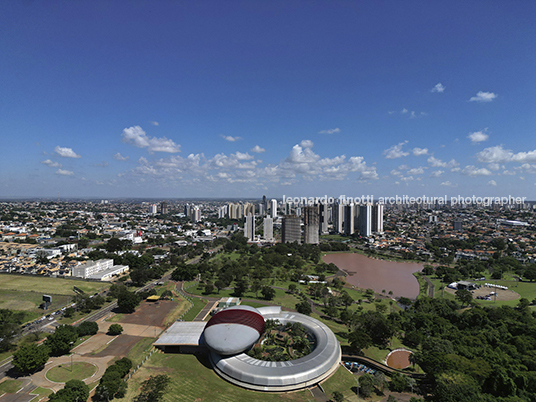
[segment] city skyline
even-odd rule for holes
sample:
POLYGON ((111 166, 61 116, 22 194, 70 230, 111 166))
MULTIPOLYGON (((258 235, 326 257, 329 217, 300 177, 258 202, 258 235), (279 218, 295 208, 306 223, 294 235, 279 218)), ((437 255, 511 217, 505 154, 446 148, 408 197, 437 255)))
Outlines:
POLYGON ((531 90, 536 86, 535 3, 471 2, 456 4, 393 2, 361 4, 345 2, 195 3, 98 2, 92 3, 7 3, 0 18, 4 31, 0 44, 4 56, 0 62, 0 147, 0 198, 30 197, 161 198, 241 198, 266 196, 270 198, 335 195, 387 197, 397 195, 422 196, 513 196, 536 200, 535 101, 531 90))

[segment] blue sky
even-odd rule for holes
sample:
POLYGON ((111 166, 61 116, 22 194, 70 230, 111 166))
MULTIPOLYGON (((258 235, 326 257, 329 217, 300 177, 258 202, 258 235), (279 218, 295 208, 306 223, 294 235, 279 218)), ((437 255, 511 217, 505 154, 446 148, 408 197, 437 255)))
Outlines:
POLYGON ((461 2, 417 1, 292 1, 176 1, 14 2, 4 2, 0 16, 0 197, 261 197, 341 195, 480 196, 513 195, 536 199, 536 3, 524 1, 467 1, 461 2))

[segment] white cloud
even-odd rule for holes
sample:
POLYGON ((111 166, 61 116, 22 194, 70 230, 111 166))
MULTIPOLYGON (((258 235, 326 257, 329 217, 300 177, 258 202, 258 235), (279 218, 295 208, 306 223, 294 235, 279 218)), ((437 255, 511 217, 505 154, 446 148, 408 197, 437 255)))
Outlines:
POLYGON ((444 92, 445 88, 441 83, 439 83, 435 85, 434 88, 432 88, 431 92, 435 92, 440 93, 444 92))
POLYGON ((63 166, 60 163, 52 161, 53 160, 48 159, 44 161, 41 161, 41 163, 47 166, 55 168, 60 168, 63 166))
POLYGON ((413 155, 416 156, 428 155, 428 149, 426 148, 422 148, 414 147, 412 151, 413 155))
POLYGON ((312 148, 314 144, 311 140, 302 140, 300 144, 302 148, 312 148))
POLYGON ((150 121, 151 124, 155 126, 159 126, 159 122, 155 121, 150 121))
POLYGON ((119 153, 115 153, 117 154, 113 155, 113 159, 117 160, 118 161, 125 161, 129 160, 129 156, 123 156, 119 153))
POLYGON ((486 132, 487 128, 486 129, 479 131, 471 133, 467 136, 471 141, 474 144, 488 140, 489 136, 486 132))
POLYGON ((443 182, 440 184, 441 186, 452 187, 457 187, 457 184, 453 184, 453 183, 447 180, 448 181, 443 182))
POLYGON ((488 183, 488 185, 493 186, 497 186, 497 185, 496 181, 492 180, 491 179, 488 183))
POLYGON ((435 156, 430 156, 427 160, 428 163, 433 167, 451 168, 451 169, 456 167, 460 164, 453 159, 452 159, 448 162, 444 162, 440 159, 433 157, 435 156))
POLYGON ((484 102, 490 102, 499 96, 496 94, 491 92, 487 92, 479 91, 476 96, 472 97, 471 97, 469 101, 484 102))
POLYGON ((154 137, 148 137, 143 129, 139 126, 132 126, 123 130, 122 137, 122 141, 133 145, 139 148, 146 148, 151 153, 156 152, 175 153, 180 152, 180 145, 177 144, 172 140, 165 137, 160 138, 154 137))
POLYGON ((489 163, 488 166, 489 169, 493 171, 498 171, 500 169, 500 165, 497 163, 489 163))
POLYGON ((389 173, 394 176, 400 177, 402 176, 402 172, 401 172, 398 170, 394 169, 389 173))
POLYGON ((409 152, 404 152, 403 153, 402 148, 408 141, 404 141, 385 150, 384 149, 383 156, 384 154, 386 159, 391 159, 403 157, 409 155, 409 152))
POLYGON ((66 170, 60 169, 59 169, 54 173, 58 175, 70 176, 74 175, 74 172, 66 170))
POLYGON ((102 161, 104 162, 94 164, 95 167, 106 167, 110 164, 106 161, 102 161))
POLYGON ((229 136, 221 135, 222 139, 223 138, 227 141, 231 142, 235 142, 241 139, 241 137, 237 136, 229 136))
POLYGON ((434 171, 431 173, 431 177, 439 177, 445 172, 441 170, 436 170, 438 171, 434 171))
POLYGON ((409 170, 408 170, 407 174, 412 175, 424 174, 424 168, 422 167, 418 167, 420 168, 413 168, 409 170))
POLYGON ((515 171, 505 170, 502 173, 502 175, 516 175, 516 172, 515 171))
POLYGON ((256 145, 249 151, 256 153, 261 153, 265 152, 265 149, 259 146, 260 145, 256 145))
POLYGON ((527 163, 531 163, 536 162, 536 150, 525 152, 520 152, 515 154, 510 150, 504 149, 502 145, 491 147, 487 148, 480 152, 476 154, 476 156, 479 162, 492 163, 503 163, 510 162, 527 163))
POLYGON ((77 154, 70 148, 56 146, 54 150, 56 153, 62 157, 69 158, 81 158, 81 156, 77 154))
POLYGON ((318 133, 320 134, 332 134, 339 133, 341 130, 339 128, 335 128, 333 129, 323 130, 318 133))
POLYGON ((485 176, 492 175, 492 172, 485 168, 477 168, 473 165, 468 165, 462 170, 461 171, 462 174, 474 177, 475 176, 485 176))
POLYGON ((254 156, 250 155, 247 153, 242 153, 238 151, 232 156, 234 156, 239 160, 249 160, 254 159, 254 156))
POLYGON ((401 114, 405 114, 408 113, 408 109, 404 108, 403 108, 401 112, 401 114))

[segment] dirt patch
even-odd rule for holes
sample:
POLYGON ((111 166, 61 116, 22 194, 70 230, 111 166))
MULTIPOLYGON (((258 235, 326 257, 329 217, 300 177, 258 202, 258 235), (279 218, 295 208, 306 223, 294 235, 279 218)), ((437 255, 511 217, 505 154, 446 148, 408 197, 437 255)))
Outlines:
POLYGON ((386 361, 387 366, 397 369, 402 369, 406 368, 410 366, 409 356, 411 355, 411 352, 404 350, 396 350, 388 354, 386 361))
POLYGON ((90 356, 91 353, 96 350, 102 349, 107 343, 113 339, 114 337, 99 333, 90 338, 86 341, 78 346, 72 351, 80 355, 85 355, 90 356))
POLYGON ((163 326, 166 317, 177 305, 177 301, 159 301, 157 302, 145 302, 141 303, 134 313, 124 315, 119 322, 122 323, 136 324, 148 326, 163 326))
MULTIPOLYGON (((511 289, 507 290, 496 288, 487 287, 483 285, 479 288, 471 292, 475 300, 479 296, 483 297, 490 296, 492 302, 496 300, 498 301, 502 301, 515 300, 520 299, 520 295, 511 289), (496 292, 496 299, 495 299, 495 295, 491 295, 492 292, 496 292)), ((445 287, 445 291, 454 295, 455 295, 456 290, 445 287)))
POLYGON ((113 340, 104 350, 91 356, 94 357, 115 356, 120 357, 126 357, 131 348, 144 338, 142 337, 126 335, 120 335, 113 340))

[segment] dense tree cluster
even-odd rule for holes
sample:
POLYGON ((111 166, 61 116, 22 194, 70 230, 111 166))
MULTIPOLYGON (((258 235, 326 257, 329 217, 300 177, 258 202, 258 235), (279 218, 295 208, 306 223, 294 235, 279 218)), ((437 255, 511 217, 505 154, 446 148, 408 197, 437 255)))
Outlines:
POLYGON ((107 368, 98 385, 95 391, 94 399, 97 401, 108 401, 115 398, 122 398, 126 394, 127 384, 123 379, 128 373, 132 367, 132 363, 130 359, 124 357, 107 368))
POLYGON ((164 374, 159 374, 161 375, 151 376, 141 384, 141 393, 133 400, 136 402, 157 402, 161 401, 166 390, 171 380, 170 377, 164 374))
POLYGON ((15 337, 20 333, 21 329, 20 324, 22 323, 24 316, 24 312, 15 312, 11 310, 5 309, 0 309, 0 352, 5 352, 12 348, 12 342, 15 337))
POLYGON ((71 380, 66 382, 64 388, 53 394, 49 396, 49 401, 54 402, 63 402, 82 401, 86 401, 89 397, 89 388, 83 381, 79 380, 71 380))

